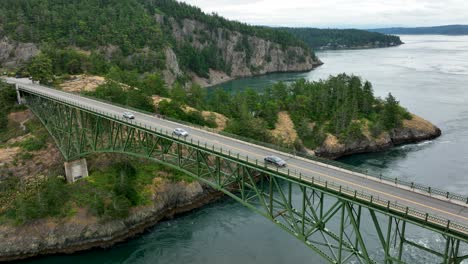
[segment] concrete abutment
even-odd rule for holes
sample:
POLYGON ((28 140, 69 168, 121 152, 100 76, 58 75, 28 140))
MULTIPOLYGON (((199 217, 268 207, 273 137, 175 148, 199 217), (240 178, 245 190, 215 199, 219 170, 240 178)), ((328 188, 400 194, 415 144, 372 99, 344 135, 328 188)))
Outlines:
POLYGON ((80 160, 69 161, 64 163, 65 171, 66 178, 68 183, 72 183, 76 181, 77 180, 88 177, 89 174, 86 159, 78 159, 80 160))

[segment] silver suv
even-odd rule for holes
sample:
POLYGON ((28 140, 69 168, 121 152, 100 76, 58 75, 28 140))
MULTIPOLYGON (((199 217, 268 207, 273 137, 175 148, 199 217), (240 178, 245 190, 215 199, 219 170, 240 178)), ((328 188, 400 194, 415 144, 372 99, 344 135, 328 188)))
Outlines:
POLYGON ((124 118, 129 119, 135 119, 135 116, 130 112, 124 112, 123 115, 124 118))
POLYGON ((187 131, 181 128, 175 128, 173 132, 174 135, 179 136, 187 137, 189 135, 187 131))
POLYGON ((264 158, 265 163, 270 163, 276 165, 278 167, 286 167, 287 163, 282 159, 276 156, 271 155, 264 158))

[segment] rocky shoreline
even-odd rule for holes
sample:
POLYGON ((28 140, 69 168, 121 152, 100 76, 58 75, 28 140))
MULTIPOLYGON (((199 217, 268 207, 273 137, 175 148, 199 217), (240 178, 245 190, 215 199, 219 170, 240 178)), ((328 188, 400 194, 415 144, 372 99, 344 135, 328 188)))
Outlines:
POLYGON ((62 220, 48 219, 42 219, 22 226, 0 225, 0 262, 17 260, 52 254, 69 254, 94 248, 106 248, 142 233, 163 219, 169 219, 178 214, 185 213, 203 206, 221 198, 224 194, 195 182, 189 184, 183 182, 173 183, 165 182, 155 195, 153 204, 132 209, 127 218, 102 222, 92 216, 84 209, 78 209, 75 216, 62 220))
POLYGON ((346 156, 357 154, 377 152, 388 150, 398 145, 416 143, 427 140, 431 140, 441 136, 442 132, 439 128, 428 121, 414 114, 412 120, 405 120, 402 127, 394 129, 389 132, 385 132, 375 138, 371 136, 369 132, 364 133, 364 137, 351 143, 344 144, 339 142, 335 136, 329 134, 321 146, 314 150, 315 155, 321 157, 331 159, 337 159, 346 156))

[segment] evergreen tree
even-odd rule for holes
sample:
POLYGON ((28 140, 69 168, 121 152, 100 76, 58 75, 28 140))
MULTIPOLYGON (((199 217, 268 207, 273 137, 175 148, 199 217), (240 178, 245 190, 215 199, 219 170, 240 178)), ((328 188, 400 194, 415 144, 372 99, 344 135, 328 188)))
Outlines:
POLYGON ((206 89, 202 88, 200 85, 196 84, 192 84, 192 85, 187 94, 187 103, 195 108, 202 110, 207 107, 204 104, 204 103, 206 99, 206 89))
POLYGON ((4 131, 7 128, 8 124, 8 119, 7 112, 3 107, 1 108, 0 109, 0 131, 4 131))
POLYGON ((164 80, 163 79, 159 74, 155 73, 151 74, 148 74, 145 76, 141 86, 141 90, 147 95, 152 96, 152 95, 167 96, 169 95, 169 93, 164 80))
POLYGON ((384 104, 383 114, 382 118, 384 127, 388 130, 394 128, 401 127, 402 123, 402 119, 400 115, 400 108, 399 103, 394 97, 391 93, 389 93, 385 100, 385 106, 384 104))
POLYGON ((369 81, 366 81, 363 88, 363 94, 361 108, 362 113, 366 116, 367 115, 371 113, 374 101, 374 97, 372 85, 369 81))
POLYGON ((170 95, 172 99, 173 100, 180 103, 186 103, 187 99, 187 93, 186 91, 180 83, 175 83, 170 93, 170 95))
POLYGON ((42 53, 41 53, 32 59, 32 60, 29 66, 29 72, 31 76, 34 81, 38 81, 42 84, 46 85, 50 84, 53 80, 53 75, 52 60, 46 55, 42 53))

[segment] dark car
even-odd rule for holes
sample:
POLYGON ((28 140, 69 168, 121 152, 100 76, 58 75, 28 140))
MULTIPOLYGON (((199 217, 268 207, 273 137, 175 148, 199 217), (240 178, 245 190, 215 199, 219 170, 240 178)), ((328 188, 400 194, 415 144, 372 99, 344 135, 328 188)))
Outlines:
POLYGON ((286 167, 287 163, 282 159, 276 156, 271 155, 266 157, 265 156, 264 160, 266 163, 270 163, 275 165, 279 167, 286 167))

